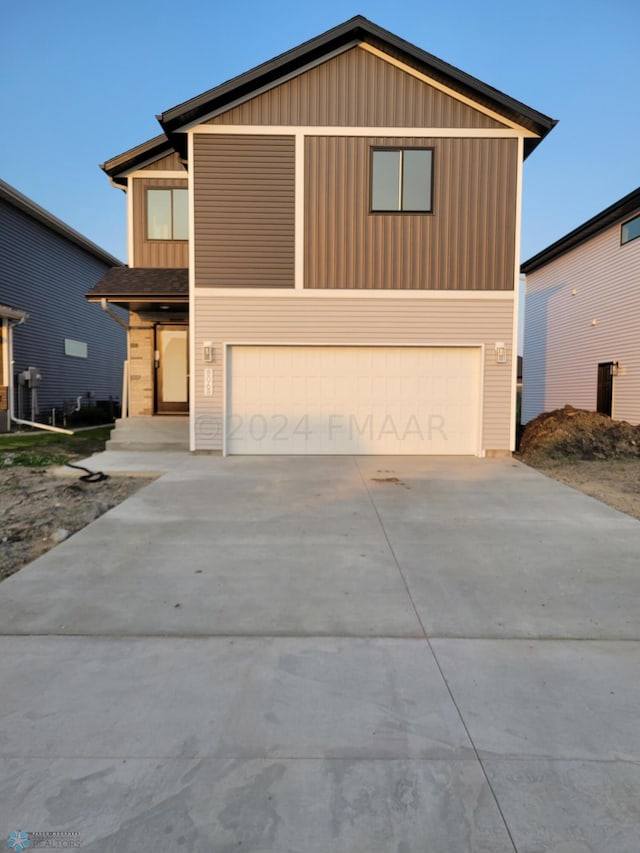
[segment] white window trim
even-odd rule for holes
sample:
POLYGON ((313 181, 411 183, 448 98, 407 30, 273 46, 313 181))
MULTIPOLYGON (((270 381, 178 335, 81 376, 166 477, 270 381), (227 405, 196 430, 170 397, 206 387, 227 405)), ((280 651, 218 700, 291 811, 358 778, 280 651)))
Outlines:
MULTIPOLYGON (((231 135, 282 135, 295 136, 299 134, 306 136, 375 137, 401 138, 538 138, 538 135, 522 128, 487 128, 405 127, 371 126, 310 126, 288 125, 221 125, 199 125, 189 130, 188 135, 196 134, 231 135)), ((149 177, 150 173, 146 172, 144 177, 149 177)), ((161 177, 161 172, 154 173, 161 177)))
POLYGON ((188 180, 188 216, 189 238, 188 243, 189 317, 189 422, 189 445, 191 453, 196 450, 196 361, 195 332, 197 315, 195 301, 195 226, 194 181, 195 166, 194 157, 194 136, 190 133, 187 138, 189 169, 187 174, 188 180))
POLYGON ((516 448, 516 417, 517 395, 517 378, 520 296, 520 265, 521 243, 522 201, 524 140, 519 138, 518 144, 516 188, 514 271, 514 288, 513 292, 514 302, 513 312, 512 347, 511 351, 512 363, 511 368, 512 372, 511 381, 511 424, 510 445, 509 449, 513 452, 516 448))
POLYGON ((188 173, 186 170, 176 171, 144 170, 136 170, 126 174, 128 178, 143 179, 173 179, 186 181, 188 178, 188 173))
POLYGON ((250 288, 222 287, 194 287, 192 296, 199 298, 235 297, 296 298, 377 299, 417 299, 448 300, 493 300, 513 302, 517 294, 512 290, 451 290, 437 289, 421 290, 399 289, 359 289, 305 288, 291 287, 283 288, 261 287, 250 288))

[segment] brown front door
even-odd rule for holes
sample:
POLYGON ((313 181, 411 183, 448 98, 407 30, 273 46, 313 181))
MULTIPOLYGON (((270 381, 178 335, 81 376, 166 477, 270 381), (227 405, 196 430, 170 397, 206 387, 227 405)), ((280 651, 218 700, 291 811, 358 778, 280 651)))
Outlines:
POLYGON ((156 325, 155 356, 156 380, 156 413, 161 414, 188 414, 188 327, 184 325, 156 325))
POLYGON ((608 362, 598 364, 597 389, 597 411, 610 417, 612 413, 613 377, 613 362, 608 362))

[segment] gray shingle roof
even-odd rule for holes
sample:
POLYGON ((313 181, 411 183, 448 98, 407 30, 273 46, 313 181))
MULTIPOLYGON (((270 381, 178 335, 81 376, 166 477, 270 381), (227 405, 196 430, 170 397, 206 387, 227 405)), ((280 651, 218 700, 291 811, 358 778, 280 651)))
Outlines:
POLYGON ((86 295, 88 299, 118 297, 143 298, 147 299, 156 297, 164 299, 173 298, 188 298, 189 292, 188 269, 131 268, 124 267, 120 268, 112 268, 86 295))

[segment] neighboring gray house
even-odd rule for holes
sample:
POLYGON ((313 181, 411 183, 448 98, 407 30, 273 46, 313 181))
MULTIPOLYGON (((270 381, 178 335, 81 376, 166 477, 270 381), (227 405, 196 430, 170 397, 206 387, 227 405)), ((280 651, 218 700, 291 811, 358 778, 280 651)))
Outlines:
POLYGON ((13 401, 13 417, 50 423, 55 408, 59 423, 65 410, 96 401, 120 400, 122 385, 122 365, 126 355, 126 334, 98 305, 87 303, 83 295, 114 266, 123 266, 119 261, 4 182, 0 180, 0 430, 8 429, 8 412, 13 401))
POLYGON ((522 272, 526 274, 526 296, 522 422, 526 423, 541 413, 569 404, 577 408, 592 410, 635 424, 640 424, 640 189, 639 187, 522 264, 522 272))

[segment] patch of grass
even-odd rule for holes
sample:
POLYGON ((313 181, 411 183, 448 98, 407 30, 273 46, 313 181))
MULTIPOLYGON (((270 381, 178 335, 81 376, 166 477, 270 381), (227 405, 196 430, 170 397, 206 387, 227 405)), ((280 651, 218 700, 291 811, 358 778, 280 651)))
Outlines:
POLYGON ((63 464, 68 460, 86 457, 94 453, 103 451, 111 431, 111 427, 101 427, 79 432, 71 436, 55 433, 24 433, 0 435, 0 467, 22 466, 33 467, 44 467, 63 464))
POLYGON ((13 467, 18 466, 38 468, 43 468, 55 465, 59 465, 64 464, 69 457, 44 453, 16 452, 8 452, 0 454, 0 467, 13 467))

